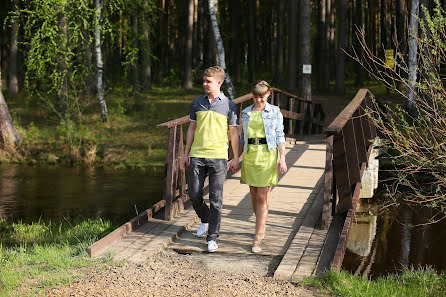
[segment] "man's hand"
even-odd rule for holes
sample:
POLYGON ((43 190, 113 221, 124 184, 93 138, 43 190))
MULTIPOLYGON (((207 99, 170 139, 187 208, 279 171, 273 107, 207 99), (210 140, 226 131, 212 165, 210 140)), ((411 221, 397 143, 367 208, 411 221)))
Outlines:
POLYGON ((235 173, 239 171, 240 169, 240 163, 238 158, 235 158, 231 160, 229 164, 229 169, 235 173))
POLYGON ((190 165, 190 159, 189 155, 184 154, 186 155, 183 156, 182 165, 184 169, 188 169, 190 165))

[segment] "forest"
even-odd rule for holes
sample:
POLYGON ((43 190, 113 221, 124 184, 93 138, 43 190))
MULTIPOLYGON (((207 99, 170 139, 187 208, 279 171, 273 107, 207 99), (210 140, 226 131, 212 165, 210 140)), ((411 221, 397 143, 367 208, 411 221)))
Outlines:
MULTIPOLYGON (((433 9, 434 1, 386 0, 322 0, 318 1, 252 0, 207 1, 201 0, 176 1, 172 0, 78 0, 74 1, 60 0, 3 0, 0 11, 1 29, 1 68, 2 86, 11 97, 21 92, 28 95, 44 94, 59 111, 66 109, 75 98, 83 94, 98 95, 102 117, 106 117, 106 100, 103 91, 120 84, 128 85, 134 96, 156 85, 181 86, 186 89, 199 85, 203 68, 220 63, 217 44, 212 28, 208 3, 213 3, 223 46, 226 56, 225 66, 235 86, 261 78, 270 80, 274 86, 298 93, 304 97, 311 97, 311 84, 315 92, 329 92, 344 93, 346 81, 351 80, 358 86, 368 79, 360 65, 347 56, 362 49, 356 37, 357 30, 363 30, 367 44, 376 56, 384 59, 385 49, 393 49, 404 55, 407 51, 408 27, 413 3, 433 9), (312 65, 311 76, 301 74, 302 65, 312 65)), ((238 90, 240 95, 246 91, 238 90)))

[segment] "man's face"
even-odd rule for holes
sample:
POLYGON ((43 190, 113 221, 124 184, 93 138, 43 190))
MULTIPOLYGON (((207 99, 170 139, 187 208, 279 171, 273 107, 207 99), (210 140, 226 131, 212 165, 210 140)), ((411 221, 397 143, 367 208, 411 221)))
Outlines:
POLYGON ((204 90, 207 94, 214 93, 218 92, 220 89, 221 81, 218 81, 215 77, 205 76, 203 78, 203 86, 204 90))

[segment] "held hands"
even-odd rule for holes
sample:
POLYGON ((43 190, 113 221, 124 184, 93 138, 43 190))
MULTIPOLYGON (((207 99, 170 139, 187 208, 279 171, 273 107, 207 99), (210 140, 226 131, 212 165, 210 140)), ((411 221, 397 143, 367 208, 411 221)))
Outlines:
POLYGON ((286 172, 287 172, 287 166, 284 158, 282 159, 283 158, 279 159, 278 165, 278 169, 281 174, 282 174, 286 172))
POLYGON ((229 170, 233 171, 235 173, 239 171, 240 169, 240 162, 238 158, 236 160, 235 158, 229 162, 229 170))

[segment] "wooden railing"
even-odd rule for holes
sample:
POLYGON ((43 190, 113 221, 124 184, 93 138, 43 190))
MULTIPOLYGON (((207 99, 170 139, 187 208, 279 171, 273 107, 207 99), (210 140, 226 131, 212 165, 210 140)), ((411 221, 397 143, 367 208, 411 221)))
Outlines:
MULTIPOLYGON (((186 173, 184 168, 180 165, 184 154, 184 144, 183 125, 189 124, 189 115, 157 125, 167 127, 169 131, 166 164, 167 169, 166 173, 165 188, 162 200, 151 208, 158 210, 164 207, 164 219, 169 220, 184 208, 184 204, 188 199, 186 192, 186 173)), ((271 88, 271 95, 268 101, 272 104, 276 105, 280 107, 286 106, 286 109, 281 109, 284 119, 285 133, 290 134, 307 134, 322 133, 323 123, 325 115, 321 105, 276 88, 271 88)), ((233 100, 236 104, 238 113, 240 119, 243 108, 246 101, 245 107, 251 105, 252 94, 247 94, 233 100)), ((229 156, 232 157, 232 149, 229 145, 229 156)))
POLYGON ((336 269, 340 269, 344 255, 350 228, 353 220, 357 202, 359 198, 361 186, 361 179, 368 162, 369 156, 373 147, 373 141, 376 136, 376 129, 367 113, 374 110, 374 106, 371 98, 372 94, 366 89, 360 89, 354 98, 344 109, 329 126, 326 130, 327 137, 326 142, 326 158, 324 203, 322 215, 322 222, 325 227, 328 227, 332 216, 342 216, 343 226, 332 263, 332 267, 336 269))

